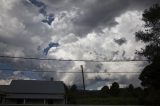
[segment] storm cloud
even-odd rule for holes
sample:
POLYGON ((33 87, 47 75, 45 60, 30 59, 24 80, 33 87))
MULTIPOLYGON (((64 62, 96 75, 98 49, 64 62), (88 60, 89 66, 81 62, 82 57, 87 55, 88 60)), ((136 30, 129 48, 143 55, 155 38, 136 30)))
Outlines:
MULTIPOLYGON (((159 0, 88 0, 19 0, 1 0, 0 3, 0 55, 3 56, 28 57, 46 58, 63 59, 80 59, 105 61, 112 60, 135 59, 145 57, 140 57, 135 54, 135 50, 139 50, 146 45, 141 42, 136 42, 134 33, 143 27, 142 14, 145 9, 150 7, 152 4, 160 2, 159 0), (54 47, 57 47, 56 51, 54 47)), ((114 63, 106 63, 100 62, 96 63, 81 61, 82 62, 68 61, 48 61, 32 60, 10 59, 0 57, 0 84, 8 84, 13 79, 43 79, 47 80, 54 76, 54 80, 60 80, 69 85, 74 84, 82 85, 81 76, 80 74, 70 73, 56 73, 59 71, 63 71, 67 72, 71 71, 75 72, 80 71, 80 65, 84 65, 84 71, 89 72, 108 72, 119 71, 117 72, 126 71, 135 71, 140 72, 147 63, 142 62, 114 63), (46 72, 39 73, 31 72, 35 70, 44 71, 53 71, 52 73, 46 72), (11 70, 3 70, 3 68, 7 68, 11 70), (126 66, 130 67, 129 70, 126 66)), ((85 73, 85 78, 87 89, 94 87, 93 89, 97 89, 103 85, 112 83, 113 81, 117 81, 123 85, 131 83, 139 87, 139 81, 137 75, 121 73, 122 74, 100 74, 96 73, 90 74, 85 73)))
POLYGON ((59 2, 47 0, 47 4, 54 8, 55 7, 57 7, 57 8, 54 9, 61 10, 70 10, 74 9, 76 11, 76 15, 75 16, 72 20, 73 22, 74 28, 73 32, 77 34, 76 35, 80 36, 84 36, 89 33, 96 30, 101 32, 102 29, 107 26, 107 27, 111 27, 114 25, 119 24, 113 19, 116 17, 129 10, 136 10, 140 11, 150 6, 155 3, 160 2, 157 0, 140 0, 142 1, 136 0, 120 0, 122 1, 116 0, 100 0, 102 1, 96 0, 84 0, 78 1, 80 0, 65 0, 67 1, 60 0, 59 2), (58 7, 57 6, 54 5, 58 5, 58 7), (52 5, 54 6, 51 6, 52 5))

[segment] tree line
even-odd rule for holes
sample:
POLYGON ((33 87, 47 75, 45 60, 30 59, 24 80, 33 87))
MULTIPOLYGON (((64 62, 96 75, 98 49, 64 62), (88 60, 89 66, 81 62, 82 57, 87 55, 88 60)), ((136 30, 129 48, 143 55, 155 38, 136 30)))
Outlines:
POLYGON ((72 104, 99 104, 104 105, 104 104, 108 105, 123 104, 154 104, 155 101, 150 98, 147 97, 149 94, 150 96, 150 89, 147 88, 135 87, 131 84, 130 84, 126 87, 121 88, 118 82, 113 82, 110 87, 106 85, 104 86, 99 90, 85 90, 78 89, 78 88, 75 84, 69 87, 66 86, 67 98, 67 103, 72 104), (146 96, 147 98, 145 98, 146 96))

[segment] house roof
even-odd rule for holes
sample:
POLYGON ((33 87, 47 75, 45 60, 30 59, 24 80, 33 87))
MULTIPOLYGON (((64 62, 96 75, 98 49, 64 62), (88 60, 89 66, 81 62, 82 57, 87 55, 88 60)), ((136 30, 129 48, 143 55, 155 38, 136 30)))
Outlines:
POLYGON ((7 95, 6 98, 11 99, 19 99, 23 98, 30 99, 45 99, 43 98, 48 99, 63 99, 64 97, 64 95, 57 95, 43 94, 35 94, 37 95, 33 94, 16 94, 12 95, 7 95))
POLYGON ((13 93, 22 93, 37 94, 35 93, 42 94, 63 94, 65 93, 64 84, 62 81, 50 81, 34 80, 12 80, 12 81, 9 87, 7 87, 6 92, 13 93))
POLYGON ((5 91, 9 86, 10 85, 0 85, 0 95, 3 95, 5 91))

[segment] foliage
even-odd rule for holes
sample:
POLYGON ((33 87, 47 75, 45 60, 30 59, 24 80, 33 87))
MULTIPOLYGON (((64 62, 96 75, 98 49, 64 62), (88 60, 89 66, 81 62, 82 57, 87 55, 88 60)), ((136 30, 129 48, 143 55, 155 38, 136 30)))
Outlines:
POLYGON ((144 91, 138 88, 134 88, 133 85, 130 84, 129 87, 125 88, 119 88, 119 84, 116 82, 114 82, 111 87, 110 90, 108 86, 103 86, 101 90, 87 90, 86 89, 85 94, 83 90, 76 89, 78 90, 74 91, 70 90, 68 94, 67 95, 67 103, 70 104, 83 104, 104 105, 122 105, 127 104, 125 105, 137 104, 141 104, 142 101, 139 100, 139 95, 141 95, 141 91, 142 92, 144 91), (118 88, 118 95, 115 95, 115 94, 117 91, 118 88), (128 89, 132 89, 133 90, 128 90, 128 89), (130 92, 133 91, 133 93, 130 92), (125 95, 122 95, 123 94, 125 95))
POLYGON ((119 92, 119 84, 117 82, 113 82, 111 86, 110 91, 111 96, 118 96, 119 92))
POLYGON ((154 5, 148 9, 147 9, 144 11, 142 20, 145 22, 145 27, 144 25, 145 30, 144 31, 140 31, 136 32, 136 37, 137 39, 142 41, 146 43, 147 44, 145 48, 141 51, 137 51, 137 53, 144 56, 150 60, 148 61, 152 63, 151 64, 145 67, 139 77, 139 78, 142 82, 141 84, 145 87, 152 87, 156 89, 159 89, 160 87, 160 82, 159 84, 160 78, 160 67, 159 69, 160 61, 160 6, 157 4, 154 5))
POLYGON ((70 91, 74 91, 72 92, 77 91, 77 86, 75 84, 70 87, 70 91))
POLYGON ((130 104, 137 105, 150 105, 160 104, 160 95, 157 94, 160 94, 160 90, 159 89, 156 93, 153 88, 147 88, 143 89, 139 87, 135 87, 131 84, 127 86, 129 87, 123 88, 119 88, 119 84, 116 82, 114 82, 110 88, 109 90, 107 85, 106 87, 105 85, 101 90, 86 90, 85 92, 82 90, 77 89, 75 90, 70 90, 68 89, 72 87, 70 87, 66 88, 69 90, 66 96, 67 96, 67 103, 70 104, 80 104, 105 105, 132 105, 130 104), (115 95, 115 92, 118 88, 118 93, 119 94, 115 95), (106 93, 103 93, 104 92, 106 93))
POLYGON ((109 87, 107 86, 103 86, 105 87, 102 87, 101 91, 100 91, 102 96, 106 97, 107 96, 109 95, 109 87))
POLYGON ((151 65, 146 66, 142 72, 139 77, 140 80, 142 80, 142 83, 141 84, 146 87, 152 87, 156 89, 159 89, 160 87, 160 69, 159 64, 160 66, 159 62, 157 63, 158 62, 154 62, 150 64, 151 65))
POLYGON ((130 91, 132 91, 134 88, 135 87, 131 84, 129 84, 128 89, 130 91))
POLYGON ((153 5, 150 9, 147 9, 144 11, 142 20, 145 22, 145 27, 144 25, 145 30, 144 31, 140 30, 141 31, 136 32, 136 37, 137 39, 142 41, 146 43, 147 45, 144 50, 143 48, 142 51, 137 51, 137 53, 146 57, 150 60, 153 61, 157 60, 157 57, 159 60, 160 54, 160 6, 157 4, 153 5))

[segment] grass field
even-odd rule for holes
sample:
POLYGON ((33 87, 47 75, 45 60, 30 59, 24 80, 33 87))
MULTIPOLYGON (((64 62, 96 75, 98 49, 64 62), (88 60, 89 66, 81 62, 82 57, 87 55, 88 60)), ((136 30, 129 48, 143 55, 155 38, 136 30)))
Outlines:
POLYGON ((77 99, 76 101, 76 104, 87 104, 102 105, 108 105, 112 104, 113 105, 132 105, 139 104, 139 100, 135 98, 86 98, 88 99, 84 98, 79 99, 81 98, 77 99))

